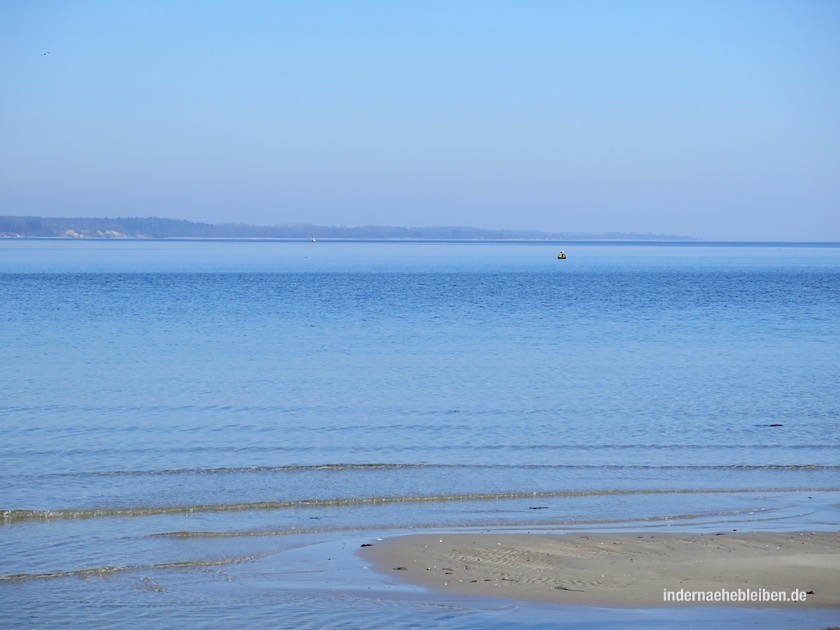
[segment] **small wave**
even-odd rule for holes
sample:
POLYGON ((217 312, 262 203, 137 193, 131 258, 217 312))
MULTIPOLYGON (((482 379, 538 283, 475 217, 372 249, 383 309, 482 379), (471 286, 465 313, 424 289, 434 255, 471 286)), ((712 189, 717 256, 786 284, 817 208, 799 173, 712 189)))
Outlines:
POLYGON ((81 520, 97 518, 122 517, 143 517, 163 515, 183 515, 218 512, 272 511, 299 508, 323 508, 371 505, 389 505, 403 503, 431 503, 485 501, 548 498, 567 498, 600 496, 716 494, 815 492, 839 492, 839 488, 749 488, 745 489, 607 489, 597 490, 459 494, 455 495, 420 495, 340 498, 285 501, 271 501, 244 503, 110 508, 39 510, 0 510, 0 524, 11 524, 32 521, 81 520))
MULTIPOLYGON (((699 520, 703 518, 705 525, 732 522, 730 517, 738 517, 737 523, 778 521, 789 517, 784 515, 763 515, 777 511, 775 509, 750 507, 745 509, 731 510, 711 510, 704 512, 656 515, 632 519, 623 518, 601 519, 554 519, 546 520, 510 521, 505 523, 504 528, 527 527, 569 528, 620 525, 624 528, 634 529, 643 526, 699 520), (758 515, 754 518, 744 519, 744 515, 758 515)), ((378 524, 343 526, 320 528, 301 528, 219 531, 178 531, 150 534, 148 538, 176 538, 180 539, 215 538, 269 537, 378 530, 378 524)), ((412 531, 427 529, 462 529, 474 527, 486 528, 488 523, 479 521, 461 521, 443 521, 425 524, 389 525, 387 529, 395 531, 402 529, 412 531)))
POLYGON ((0 575, 0 582, 7 581, 21 581, 70 577, 106 577, 117 573, 138 570, 173 569, 195 568, 227 565, 247 562, 264 557, 270 554, 257 554, 253 555, 233 558, 201 561, 186 561, 156 564, 140 565, 112 566, 43 573, 27 573, 7 575, 0 575))
POLYGON ((415 463, 384 463, 338 463, 272 466, 251 466, 204 468, 185 468, 154 470, 117 470, 103 471, 46 473, 36 476, 40 478, 65 477, 175 476, 180 475, 246 474, 314 472, 378 471, 383 470, 581 470, 714 470, 764 471, 768 470, 791 471, 840 471, 840 465, 803 464, 707 465, 670 465, 616 464, 612 465, 588 464, 437 464, 415 463))

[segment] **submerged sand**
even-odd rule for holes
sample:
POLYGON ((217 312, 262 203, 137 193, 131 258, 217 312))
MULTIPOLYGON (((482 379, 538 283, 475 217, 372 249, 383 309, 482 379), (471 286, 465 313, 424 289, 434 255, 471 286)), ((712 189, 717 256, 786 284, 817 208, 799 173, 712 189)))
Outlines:
POLYGON ((381 541, 361 550, 362 556, 382 572, 393 575, 397 579, 452 593, 490 596, 578 605, 647 608, 665 606, 736 606, 762 608, 840 608, 840 533, 793 533, 625 534, 469 534, 413 535, 381 541), (665 601, 667 591, 671 592, 672 601, 665 601))

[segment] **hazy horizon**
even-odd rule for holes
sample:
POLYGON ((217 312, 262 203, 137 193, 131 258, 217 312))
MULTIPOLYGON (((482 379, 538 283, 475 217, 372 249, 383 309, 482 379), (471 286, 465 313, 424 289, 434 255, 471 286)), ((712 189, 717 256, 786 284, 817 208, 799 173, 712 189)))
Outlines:
POLYGON ((467 226, 490 230, 677 235, 713 241, 840 241, 840 4, 811 1, 666 2, 662 1, 397 3, 316 1, 303 4, 257 0, 239 4, 185 0, 120 4, 99 0, 80 3, 10 0, 0 10, 0 215, 56 217, 159 217, 211 223, 414 226, 467 226))

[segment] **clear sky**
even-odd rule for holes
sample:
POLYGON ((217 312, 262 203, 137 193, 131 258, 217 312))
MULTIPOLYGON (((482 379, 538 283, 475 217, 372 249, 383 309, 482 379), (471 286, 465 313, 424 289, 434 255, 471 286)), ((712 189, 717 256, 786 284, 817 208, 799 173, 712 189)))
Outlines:
POLYGON ((840 240, 840 2, 829 0, 738 0, 422 1, 4 0, 0 5, 0 214, 54 216, 157 216, 201 221, 281 224, 433 226, 450 225, 554 231, 659 233, 725 240, 840 240))

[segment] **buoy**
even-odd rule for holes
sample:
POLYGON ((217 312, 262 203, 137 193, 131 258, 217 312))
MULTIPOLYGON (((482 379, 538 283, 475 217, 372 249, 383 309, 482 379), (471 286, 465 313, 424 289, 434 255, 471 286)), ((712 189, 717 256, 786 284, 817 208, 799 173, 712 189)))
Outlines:
POLYGON ((564 251, 561 251, 558 255, 558 259, 565 260, 567 257, 564 251))

